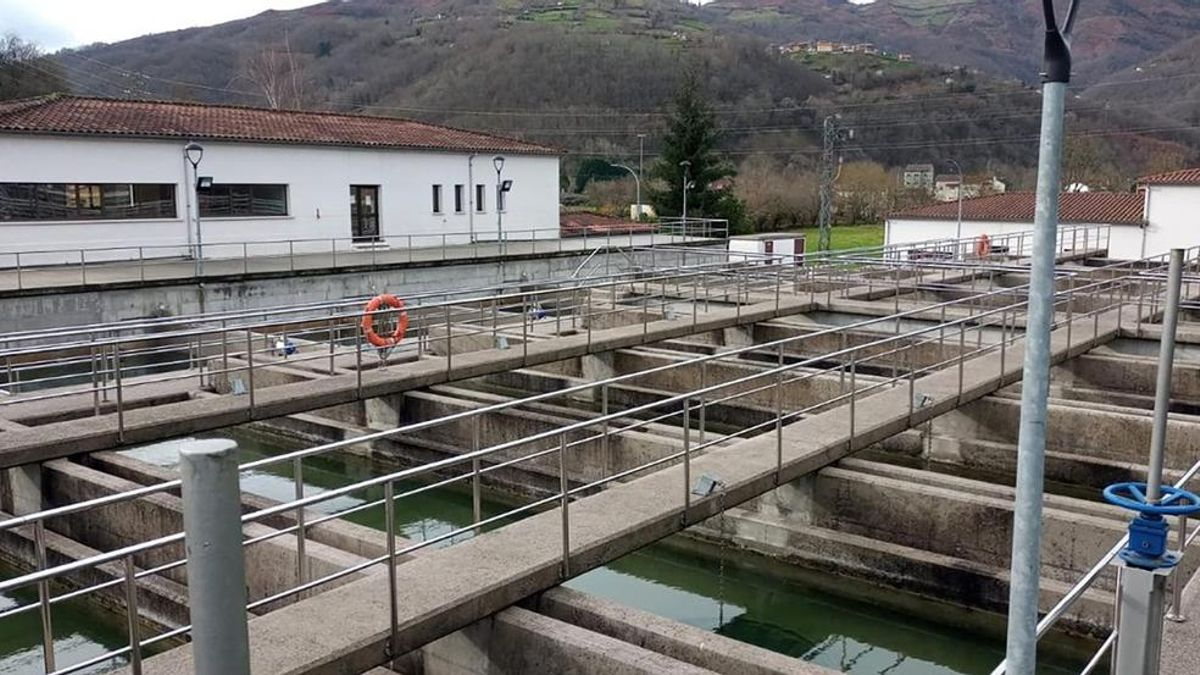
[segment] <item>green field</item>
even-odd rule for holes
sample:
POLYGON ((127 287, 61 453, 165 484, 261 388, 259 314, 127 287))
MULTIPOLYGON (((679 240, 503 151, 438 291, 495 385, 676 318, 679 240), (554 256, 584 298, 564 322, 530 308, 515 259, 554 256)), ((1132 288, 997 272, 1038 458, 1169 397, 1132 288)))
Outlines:
MULTIPOLYGON (((876 246, 882 246, 884 239, 884 226, 880 224, 868 224, 864 225, 853 225, 833 226, 831 233, 831 250, 838 250, 876 246)), ((818 228, 813 227, 802 230, 806 237, 806 246, 809 251, 816 251, 819 239, 818 228)))

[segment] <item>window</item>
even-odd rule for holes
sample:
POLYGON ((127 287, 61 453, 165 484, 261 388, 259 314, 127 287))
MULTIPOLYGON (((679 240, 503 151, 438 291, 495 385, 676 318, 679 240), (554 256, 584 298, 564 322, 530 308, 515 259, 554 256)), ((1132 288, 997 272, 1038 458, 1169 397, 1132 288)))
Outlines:
POLYGON ((456 184, 454 187, 454 212, 460 214, 465 211, 464 204, 465 186, 461 184, 456 184))
POLYGON ((288 215, 287 184, 228 184, 214 183, 210 191, 199 194, 199 212, 201 217, 223 217, 284 216, 288 215))
POLYGON ((52 221, 102 219, 121 220, 126 219, 177 218, 174 184, 136 184, 120 183, 114 184, 0 183, 0 221, 52 221))
POLYGON ((478 213, 482 213, 486 212, 486 205, 485 201, 486 191, 486 186, 482 184, 477 184, 475 187, 475 211, 478 213))
POLYGON ((432 207, 433 213, 438 214, 442 213, 443 210, 442 205, 442 185, 438 184, 434 184, 432 187, 432 207))

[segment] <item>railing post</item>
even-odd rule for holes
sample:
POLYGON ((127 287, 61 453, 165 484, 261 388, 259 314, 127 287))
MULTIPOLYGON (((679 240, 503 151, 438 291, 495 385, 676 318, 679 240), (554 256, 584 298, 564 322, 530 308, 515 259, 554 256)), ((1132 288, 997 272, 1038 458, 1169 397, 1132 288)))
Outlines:
POLYGON ((691 440, 690 427, 690 400, 685 398, 683 402, 682 415, 683 447, 683 481, 684 507, 681 517, 682 525, 686 527, 689 522, 689 515, 691 504, 691 497, 690 488, 691 482, 690 459, 691 440))
POLYGON ((113 366, 115 382, 118 435, 118 443, 124 443, 124 421, 123 398, 123 391, 121 369, 120 340, 119 342, 119 335, 113 346, 113 366))
POLYGON ((81 285, 87 285, 86 271, 86 267, 85 250, 80 248, 81 285))
POLYGON ((138 248, 138 257, 139 263, 140 281, 144 283, 146 279, 145 274, 145 268, 144 249, 141 245, 138 248))
MULTIPOLYGON (((706 395, 701 392, 699 404, 699 416, 698 420, 699 430, 699 441, 703 446, 706 436, 706 395)), ((707 388, 707 361, 702 361, 700 365, 700 389, 703 390, 707 388)))
POLYGON ((562 577, 566 580, 570 575, 569 561, 570 557, 569 528, 569 498, 568 479, 566 471, 566 454, 567 442, 566 433, 562 432, 560 436, 560 440, 558 456, 559 464, 561 518, 562 530, 562 577))
MULTIPOLYGON (((482 521, 482 508, 480 458, 476 455, 472 460, 472 497, 473 519, 476 524, 482 521)), ((472 452, 478 452, 481 448, 480 414, 476 413, 472 419, 472 452)), ((482 530, 476 526, 475 535, 481 534, 482 530)))
POLYGON ((244 275, 248 274, 248 245, 245 241, 242 243, 243 263, 243 273, 244 275))
POLYGON ((251 417, 253 417, 255 405, 254 370, 253 353, 254 349, 253 342, 253 336, 250 328, 246 328, 246 335, 247 376, 247 389, 248 401, 251 417))
POLYGON ((130 653, 130 670, 133 675, 142 675, 142 660, 140 640, 140 626, 137 595, 136 572, 133 555, 129 554, 124 557, 124 586, 130 653))
MULTIPOLYGON (((302 585, 308 581, 308 563, 306 553, 306 534, 305 507, 297 506, 295 515, 296 525, 297 577, 297 585, 302 585)), ((304 499, 304 485, 303 478, 302 457, 296 457, 293 461, 294 496, 297 501, 304 499)))
POLYGON ((250 675, 246 604, 247 606, 237 444, 220 438, 194 442, 180 451, 180 467, 187 560, 186 565, 195 675, 250 675))
MULTIPOLYGON (((1170 610, 1166 615, 1166 619, 1179 623, 1187 621, 1187 617, 1183 612, 1181 595, 1187 580, 1177 568, 1171 575, 1172 593, 1172 600, 1170 610)), ((1181 559, 1186 550, 1187 542, 1188 520, 1187 515, 1179 515, 1177 523, 1178 554, 1181 559)))
POLYGON ((386 537, 387 559, 386 563, 388 580, 390 640, 388 646, 388 655, 393 659, 397 658, 399 628, 396 571, 396 539, 394 485, 392 481, 384 483, 384 502, 386 537))
MULTIPOLYGON (((39 599, 42 635, 43 661, 46 673, 54 672, 56 666, 51 610, 49 581, 45 580, 37 582, 37 587, 39 599)), ((34 522, 34 537, 36 561, 39 571, 46 570, 47 563, 44 527, 44 521, 40 519, 34 522)))
POLYGON ((850 372, 850 395, 849 418, 850 435, 849 444, 849 450, 853 450, 856 428, 856 397, 857 391, 856 382, 857 350, 851 351, 850 372))

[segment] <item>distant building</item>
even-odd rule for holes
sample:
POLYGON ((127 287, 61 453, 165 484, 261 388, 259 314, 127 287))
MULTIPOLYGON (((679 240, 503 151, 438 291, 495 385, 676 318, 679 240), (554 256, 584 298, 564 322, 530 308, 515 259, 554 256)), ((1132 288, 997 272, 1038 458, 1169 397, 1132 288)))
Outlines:
POLYGON ((902 174, 902 184, 907 189, 921 189, 929 191, 933 190, 935 182, 935 170, 933 164, 924 163, 920 164, 910 164, 905 167, 902 174))
MULTIPOLYGON (((967 181, 962 188, 962 197, 965 199, 1006 192, 1007 185, 1002 181, 994 177, 975 182, 967 181)), ((940 202, 955 201, 959 198, 958 188, 959 180, 957 174, 951 175, 940 175, 936 177, 934 188, 934 199, 940 202)))
MULTIPOLYGON (((0 157, 21 159, 0 162, 0 250, 6 252, 74 249, 70 252, 22 255, 23 264, 77 263, 80 248, 105 248, 96 258, 106 260, 191 256, 218 257, 241 256, 245 242, 255 255, 328 252, 334 239, 341 249, 418 246, 484 239, 558 237, 559 151, 532 143, 397 118, 178 102, 129 100, 53 95, 0 103, 0 157), (193 140, 204 148, 197 171, 186 161, 183 148, 193 140), (493 159, 504 156, 502 180, 512 180, 511 192, 498 192, 493 159), (195 200, 196 173, 210 181, 195 200), (503 212, 503 233, 498 232, 497 207, 503 212)), ((12 265, 10 256, 0 256, 0 265, 12 265)))
MULTIPOLYGON (((1107 246, 1109 258, 1133 260, 1164 254, 1172 248, 1187 248, 1200 245, 1200 233, 1195 226, 1195 215, 1200 209, 1200 168, 1193 168, 1138 178, 1136 192, 1119 193, 1103 192, 1062 192, 1059 203, 1059 222, 1063 225, 1109 225, 1109 230, 1101 246, 1107 246)), ((964 237, 990 236, 1033 229, 1036 195, 1031 192, 1012 192, 964 200, 962 212, 962 233, 964 237)), ((885 237, 887 244, 900 244, 954 237, 957 229, 958 208, 954 201, 894 212, 886 220, 885 237)))
POLYGON ((815 51, 818 53, 833 53, 835 50, 835 46, 833 42, 824 40, 817 40, 815 51))
POLYGON ((902 52, 897 55, 897 59, 902 62, 909 62, 913 61, 913 57, 911 54, 902 52))

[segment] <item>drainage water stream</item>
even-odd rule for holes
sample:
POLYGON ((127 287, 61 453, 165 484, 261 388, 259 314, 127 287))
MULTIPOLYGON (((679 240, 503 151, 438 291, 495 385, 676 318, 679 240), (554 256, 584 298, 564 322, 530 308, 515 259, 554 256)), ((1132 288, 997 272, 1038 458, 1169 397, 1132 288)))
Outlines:
MULTIPOLYGON (((653 545, 568 582, 568 586, 729 637, 855 675, 971 675, 988 673, 1003 656, 1003 619, 875 587, 676 537, 666 543, 653 545)), ((471 523, 470 493, 444 489, 427 491, 397 502, 398 535, 420 541, 471 523)), ((55 611, 56 648, 61 652, 59 667, 125 644, 125 634, 110 614, 76 605, 55 611)), ((0 622, 0 674, 40 672, 40 625, 36 613, 29 613, 21 623, 0 622)), ((351 456, 306 458, 304 466, 306 496, 379 474, 369 461, 351 456)), ((291 500, 294 490, 289 465, 282 464, 268 472, 243 474, 242 490, 279 500, 291 500)), ((1039 674, 1062 675, 1078 672, 1086 660, 1080 646, 1071 641, 1053 640, 1040 657, 1039 674)), ((295 443, 240 431, 226 435, 239 441, 243 462, 296 449, 295 443)), ((163 466, 175 465, 181 441, 171 441, 124 451, 129 455, 163 466)), ((318 510, 332 513, 382 496, 382 491, 323 502, 318 510)), ((347 519, 382 530, 382 508, 354 513, 347 519)), ((485 515, 497 514, 508 508, 500 502, 484 500, 485 515)), ((398 486, 398 492, 417 485, 398 486)))

